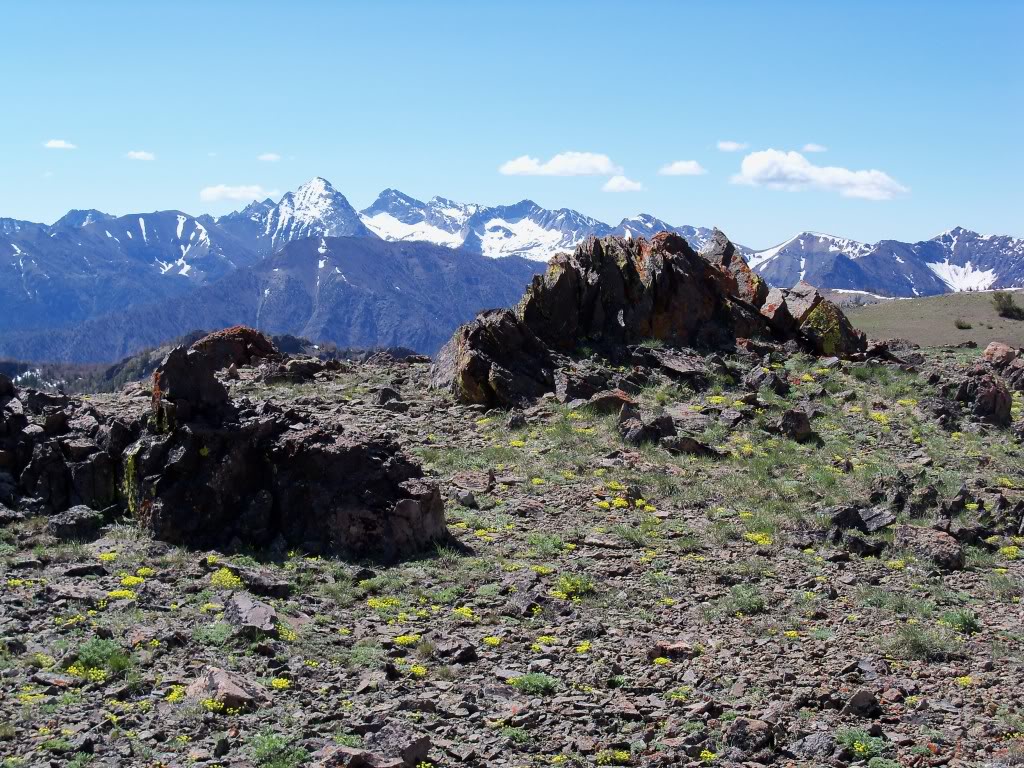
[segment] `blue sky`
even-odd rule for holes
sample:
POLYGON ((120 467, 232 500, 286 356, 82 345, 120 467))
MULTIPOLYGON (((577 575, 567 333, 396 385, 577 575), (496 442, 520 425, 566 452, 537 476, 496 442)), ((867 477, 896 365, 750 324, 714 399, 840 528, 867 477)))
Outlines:
POLYGON ((245 204, 224 196, 253 190, 282 193, 320 174, 362 209, 386 186, 425 199, 437 194, 465 202, 510 203, 527 197, 546 207, 571 207, 611 223, 643 210, 675 224, 718 225, 737 241, 764 248, 807 228, 860 239, 923 239, 958 224, 985 232, 1024 236, 1024 44, 1024 3, 1018 2, 527 2, 179 2, 21 3, 4 5, 4 119, 0 121, 0 215, 51 222, 71 208, 93 207, 117 214, 162 209, 222 213, 245 204), (678 169, 700 175, 662 175, 658 171, 679 160, 678 169), (720 141, 746 145, 731 152, 719 149, 720 141), (45 147, 55 139, 75 148, 45 147), (804 151, 812 143, 828 151, 804 151))

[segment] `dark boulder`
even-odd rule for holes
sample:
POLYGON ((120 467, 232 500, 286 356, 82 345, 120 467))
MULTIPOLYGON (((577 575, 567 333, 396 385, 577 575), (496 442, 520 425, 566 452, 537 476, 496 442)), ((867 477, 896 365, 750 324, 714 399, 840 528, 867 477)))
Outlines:
POLYGON ((1006 384, 991 372, 981 363, 968 370, 966 375, 959 379, 945 383, 942 388, 943 395, 963 404, 977 420, 999 426, 1009 426, 1011 422, 1012 398, 1006 384))
POLYGON ((798 409, 788 409, 781 416, 775 426, 775 430, 782 435, 797 442, 805 442, 814 436, 809 417, 805 411, 798 409))
POLYGON ((763 388, 768 390, 779 396, 785 396, 790 390, 790 384, 769 368, 761 365, 756 365, 744 378, 744 386, 747 388, 756 392, 763 388))
POLYGON ((200 351, 179 346, 172 350, 153 373, 152 382, 152 406, 156 429, 163 432, 172 429, 178 424, 201 419, 218 423, 230 409, 228 392, 214 374, 218 369, 215 359, 204 354, 200 351))
POLYGON ((78 505, 50 517, 47 521, 47 532, 59 539, 68 540, 83 540, 95 536, 105 523, 105 515, 101 512, 82 505, 78 505))
POLYGON ((224 621, 233 626, 237 634, 253 637, 276 632, 278 621, 277 613, 273 607, 255 599, 242 590, 232 594, 224 607, 224 621))
POLYGON ((283 420, 257 417, 236 426, 218 428, 195 424, 182 426, 170 433, 144 436, 124 452, 124 493, 129 510, 157 539, 203 546, 224 546, 234 539, 263 546, 279 535, 290 545, 313 551, 326 551, 387 560, 408 556, 446 537, 442 500, 436 486, 424 480, 420 469, 389 438, 330 433, 316 427, 290 429, 283 420))
POLYGON ((553 369, 554 363, 549 351, 528 326, 510 310, 492 310, 481 314, 472 322, 462 326, 439 353, 431 372, 431 386, 449 391, 463 402, 505 407, 520 405, 554 389, 553 369))

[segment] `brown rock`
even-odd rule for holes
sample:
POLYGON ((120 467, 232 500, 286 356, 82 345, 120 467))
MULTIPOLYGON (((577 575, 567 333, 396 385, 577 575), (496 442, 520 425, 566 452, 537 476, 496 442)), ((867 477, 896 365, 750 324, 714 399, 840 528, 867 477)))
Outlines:
POLYGON ((737 296, 757 308, 761 308, 770 293, 767 283, 752 270, 723 232, 715 227, 711 238, 699 254, 703 259, 707 261, 727 278, 722 283, 728 295, 737 296))
POLYGON ((741 717, 733 721, 726 732, 726 741, 730 746, 740 750, 745 753, 752 753, 770 747, 774 740, 773 730, 768 722, 741 717))
POLYGON ((768 293, 766 298, 760 309, 761 314, 766 318, 773 329, 785 334, 791 333, 796 327, 797 323, 789 309, 785 292, 778 288, 772 288, 768 293))
POLYGON ((624 405, 636 405, 636 401, 634 400, 621 390, 616 389, 596 393, 588 400, 588 405, 599 413, 606 414, 618 414, 624 405))
POLYGON ((189 698, 200 700, 212 700, 222 704, 225 710, 233 710, 250 711, 269 701, 268 695, 255 683, 216 667, 209 666, 187 687, 186 694, 189 698))
POLYGON ((195 342, 190 349, 199 353, 210 362, 214 370, 220 370, 233 365, 238 367, 251 365, 260 360, 281 357, 271 340, 262 333, 249 327, 239 325, 211 333, 195 342))
POLYGON ((997 367, 1000 368, 1010 364, 1017 356, 1017 351, 1005 343, 993 341, 986 348, 983 353, 983 358, 987 360, 997 367))
POLYGON ((922 557, 929 559, 943 570, 962 570, 964 566, 964 552, 959 542, 951 535, 942 531, 906 525, 900 525, 895 528, 894 544, 898 548, 907 549, 922 557))

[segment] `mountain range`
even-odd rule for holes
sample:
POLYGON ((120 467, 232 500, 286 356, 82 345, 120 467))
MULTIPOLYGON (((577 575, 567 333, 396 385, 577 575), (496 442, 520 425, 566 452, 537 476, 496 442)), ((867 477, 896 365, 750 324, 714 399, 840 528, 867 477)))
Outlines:
POLYGON ((953 292, 1024 287, 1024 240, 1005 236, 982 235, 958 226, 929 240, 913 243, 885 240, 870 244, 818 233, 804 232, 777 246, 746 255, 750 266, 773 285, 789 286, 802 279, 819 287, 839 291, 862 292, 891 297, 915 297, 953 292))
MULTIPOLYGON (((243 321, 268 324, 266 329, 349 345, 396 344, 431 352, 453 327, 482 308, 516 300, 528 279, 556 252, 570 250, 590 236, 649 237, 661 230, 677 231, 698 251, 713 234, 710 228, 671 224, 645 213, 610 225, 569 209, 548 210, 529 200, 498 206, 459 203, 439 196, 424 202, 393 189, 385 189, 370 206, 358 212, 327 180, 317 177, 278 200, 254 201, 240 211, 217 217, 166 211, 115 216, 94 209, 73 210, 51 225, 0 217, 0 347, 0 354, 36 360, 108 360, 195 328, 243 321), (338 272, 320 266, 310 272, 308 252, 326 246, 338 272), (357 274, 368 253, 388 267, 357 274), (384 317, 397 298, 409 323, 384 317), (190 324, 183 307, 208 319, 190 324), (417 291, 410 279, 417 269, 425 290, 417 291), (413 262, 402 272, 401 258, 413 262), (348 286, 340 276, 360 281, 348 286), (85 328, 94 334, 84 343, 85 328)), ((822 288, 897 297, 923 296, 956 291, 1024 286, 1024 239, 979 234, 959 227, 917 244, 888 240, 870 244, 807 231, 764 251, 737 245, 752 267, 773 284, 788 287, 802 278, 822 288)))

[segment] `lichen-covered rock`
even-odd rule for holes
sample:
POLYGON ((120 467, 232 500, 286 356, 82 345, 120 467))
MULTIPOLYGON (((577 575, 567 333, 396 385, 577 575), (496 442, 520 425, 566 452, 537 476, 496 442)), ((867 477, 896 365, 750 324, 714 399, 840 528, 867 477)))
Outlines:
POLYGON ((863 352, 868 345, 864 333, 855 329, 838 306, 822 298, 800 323, 800 329, 817 354, 822 355, 845 357, 858 352, 863 352))
POLYGON ((215 371, 224 369, 233 364, 237 367, 252 365, 258 361, 266 359, 280 359, 280 354, 270 339, 257 330, 245 326, 239 325, 211 333, 195 342, 191 348, 209 361, 215 371))
POLYGON ((480 314, 473 322, 463 325, 439 353, 431 372, 431 385, 435 388, 449 391, 463 402, 495 406, 511 407, 540 396, 554 388, 553 368, 554 363, 548 350, 525 323, 510 310, 493 310, 480 314))

